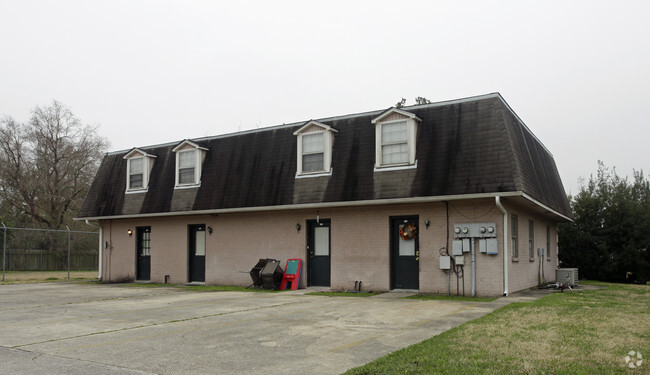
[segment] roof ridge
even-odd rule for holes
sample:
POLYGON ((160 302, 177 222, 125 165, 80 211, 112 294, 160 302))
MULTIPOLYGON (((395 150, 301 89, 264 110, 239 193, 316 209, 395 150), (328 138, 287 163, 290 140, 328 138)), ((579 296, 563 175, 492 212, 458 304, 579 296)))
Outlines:
MULTIPOLYGON (((143 146, 137 146, 126 149, 107 152, 106 155, 112 155, 130 151, 134 148, 142 149, 143 150, 176 145, 186 140, 198 142, 237 136, 281 129, 304 125, 306 122, 311 120, 321 122, 332 121, 336 121, 366 116, 371 116, 382 113, 393 106, 382 109, 335 116, 299 121, 297 122, 285 123, 281 125, 272 125, 267 127, 233 132, 210 136, 206 136, 194 138, 187 138, 180 140, 167 142, 159 144, 143 146)), ((498 92, 442 101, 425 104, 419 104, 398 108, 405 111, 407 108, 418 109, 423 109, 455 104, 460 103, 487 99, 495 97, 499 97, 503 100, 498 92)))

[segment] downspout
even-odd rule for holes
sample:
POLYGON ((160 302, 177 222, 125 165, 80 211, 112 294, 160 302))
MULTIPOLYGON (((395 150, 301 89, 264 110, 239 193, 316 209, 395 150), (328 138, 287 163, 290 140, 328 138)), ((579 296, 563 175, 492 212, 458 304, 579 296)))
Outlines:
POLYGON ((97 280, 101 281, 102 280, 103 272, 103 261, 102 263, 103 255, 103 228, 101 225, 92 223, 87 219, 86 218, 85 222, 87 225, 94 226, 99 228, 99 248, 98 246, 99 252, 98 251, 99 258, 98 263, 99 273, 97 279, 97 280))
POLYGON ((503 261, 504 259, 503 270, 504 280, 503 282, 504 286, 504 290, 503 295, 508 296, 509 292, 508 259, 508 214, 505 208, 501 203, 499 196, 495 196, 495 201, 497 208, 501 211, 503 218, 503 261))

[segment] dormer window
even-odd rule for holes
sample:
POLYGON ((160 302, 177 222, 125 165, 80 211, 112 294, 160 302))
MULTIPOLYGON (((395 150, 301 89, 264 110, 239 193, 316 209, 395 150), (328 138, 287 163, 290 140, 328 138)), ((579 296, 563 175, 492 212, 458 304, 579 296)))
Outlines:
POLYGON ((176 168, 175 179, 177 188, 194 187, 200 186, 202 165, 207 148, 202 147, 195 143, 188 140, 187 139, 173 149, 172 151, 176 153, 176 168))
POLYGON ((144 188, 144 157, 136 157, 128 160, 129 168, 129 184, 128 189, 131 190, 140 189, 144 188))
POLYGON ((378 117, 371 121, 376 127, 376 159, 375 168, 378 169, 390 167, 408 167, 416 165, 415 155, 416 147, 417 123, 421 121, 418 117, 411 113, 395 108, 391 108, 383 113, 378 117))
POLYGON ((199 182, 196 175, 197 165, 197 150, 186 150, 178 152, 178 184, 180 185, 195 184, 199 182))
POLYGON ((297 136, 297 177, 306 177, 327 175, 331 175, 331 161, 332 155, 333 135, 337 130, 327 125, 314 121, 309 121, 293 134, 297 136))
POLYGON ((322 172, 325 170, 324 163, 324 153, 325 149, 324 144, 324 132, 319 132, 317 133, 305 134, 301 136, 302 142, 302 171, 306 173, 318 172, 322 172))
POLYGON ((124 159, 127 160, 127 168, 126 191, 127 193, 138 192, 146 192, 148 188, 150 173, 153 166, 153 162, 156 157, 155 155, 148 154, 141 150, 135 148, 124 156, 124 159))
POLYGON ((381 125, 381 164, 403 164, 408 163, 409 159, 407 130, 406 121, 397 121, 399 122, 386 123, 381 125))

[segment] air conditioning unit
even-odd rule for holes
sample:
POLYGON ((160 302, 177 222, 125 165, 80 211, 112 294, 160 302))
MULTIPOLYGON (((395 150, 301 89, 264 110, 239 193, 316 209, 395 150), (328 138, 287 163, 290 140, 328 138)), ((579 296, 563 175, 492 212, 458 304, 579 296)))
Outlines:
POLYGON ((562 268, 556 270, 556 282, 563 283, 567 282, 569 286, 574 286, 578 285, 578 268, 562 268))

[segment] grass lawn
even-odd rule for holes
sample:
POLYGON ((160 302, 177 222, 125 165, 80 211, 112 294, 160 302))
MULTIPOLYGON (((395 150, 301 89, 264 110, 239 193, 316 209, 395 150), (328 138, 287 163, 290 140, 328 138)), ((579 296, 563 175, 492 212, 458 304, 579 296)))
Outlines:
MULTIPOLYGON (((5 271, 5 281, 0 283, 3 284, 29 283, 50 282, 68 281, 68 275, 67 271, 5 271)), ((98 275, 98 271, 70 271, 70 281, 95 281, 98 275)))
POLYGON ((397 351, 364 366, 350 370, 346 374, 562 374, 650 374, 650 285, 613 284, 593 282, 589 284, 607 286, 607 289, 572 291, 552 294, 533 302, 510 304, 479 319, 469 322, 419 344, 397 351), (628 368, 624 358, 631 351, 640 352, 645 357, 641 366, 635 369, 628 368))

